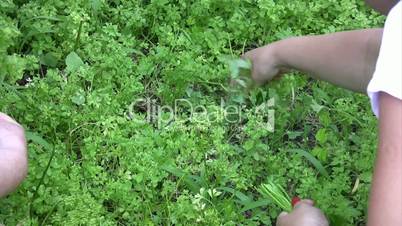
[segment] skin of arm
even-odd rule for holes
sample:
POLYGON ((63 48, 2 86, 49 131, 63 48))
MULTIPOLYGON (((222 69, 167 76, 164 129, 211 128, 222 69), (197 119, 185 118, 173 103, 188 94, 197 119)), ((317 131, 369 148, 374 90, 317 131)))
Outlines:
POLYGON ((394 6, 400 1, 398 0, 365 0, 366 3, 371 7, 377 11, 385 15, 387 15, 392 8, 394 6))
POLYGON ((296 37, 283 40, 273 43, 272 48, 276 48, 277 62, 277 66, 281 68, 289 68, 304 72, 317 79, 323 80, 347 89, 364 93, 373 74, 378 56, 381 43, 383 29, 365 29, 360 30, 341 32, 323 35, 296 37))
POLYGON ((24 129, 16 122, 5 114, 0 113, 0 197, 2 197, 13 191, 23 180, 27 173, 28 168, 27 151, 24 129))
POLYGON ((402 225, 402 101, 388 94, 381 92, 379 99, 380 108, 379 125, 379 143, 370 198, 368 222, 368 226, 386 225, 389 226, 398 226, 402 225))

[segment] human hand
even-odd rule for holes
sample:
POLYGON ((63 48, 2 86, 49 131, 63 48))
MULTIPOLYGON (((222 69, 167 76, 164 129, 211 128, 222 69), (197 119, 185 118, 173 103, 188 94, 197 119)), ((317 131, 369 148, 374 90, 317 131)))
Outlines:
POLYGON ((278 217, 276 225, 279 226, 329 226, 328 221, 325 216, 320 209, 314 207, 314 202, 311 200, 302 200, 295 205, 294 210, 290 213, 282 212, 278 217))
POLYGON ((26 152, 26 143, 24 130, 21 125, 20 125, 13 119, 7 115, 3 113, 0 112, 0 150, 16 150, 26 152))
POLYGON ((252 50, 245 53, 241 58, 248 59, 252 62, 252 67, 251 76, 255 83, 262 85, 270 81, 275 78, 279 78, 279 76, 288 71, 286 68, 281 65, 278 56, 277 51, 277 47, 275 43, 274 43, 258 48, 252 50))
POLYGON ((27 155, 27 148, 24 130, 23 127, 10 117, 0 112, 0 197, 4 196, 16 188, 22 181, 25 177, 27 173, 28 164, 27 155))

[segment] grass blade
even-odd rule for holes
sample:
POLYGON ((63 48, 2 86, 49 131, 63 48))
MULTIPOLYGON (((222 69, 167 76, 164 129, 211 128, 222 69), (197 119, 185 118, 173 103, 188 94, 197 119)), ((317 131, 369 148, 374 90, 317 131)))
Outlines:
POLYGON ((25 134, 28 141, 31 141, 41 146, 48 151, 52 151, 52 145, 51 145, 45 140, 40 136, 38 134, 27 131, 25 134))
POLYGON ((190 175, 175 167, 171 166, 164 165, 164 166, 160 167, 164 170, 170 173, 179 178, 182 178, 185 183, 190 190, 194 193, 198 193, 201 187, 200 184, 200 180, 202 180, 198 177, 193 175, 190 175))
POLYGON ((298 154, 304 157, 317 169, 320 174, 326 177, 329 177, 329 174, 325 168, 321 163, 319 160, 318 160, 308 152, 301 149, 292 149, 287 151, 290 152, 298 154))
POLYGON ((253 201, 246 203, 242 209, 239 211, 244 212, 248 210, 254 209, 259 207, 266 206, 271 203, 273 203, 268 199, 260 199, 256 201, 253 201))
POLYGON ((252 201, 252 198, 251 198, 243 193, 232 188, 226 187, 220 187, 216 189, 231 193, 235 196, 243 203, 247 203, 252 201))

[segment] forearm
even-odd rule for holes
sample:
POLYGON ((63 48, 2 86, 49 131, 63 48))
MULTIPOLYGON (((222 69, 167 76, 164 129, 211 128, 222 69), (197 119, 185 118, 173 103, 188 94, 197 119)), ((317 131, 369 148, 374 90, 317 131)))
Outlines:
POLYGON ((307 73, 311 76, 354 91, 365 92, 367 86, 373 74, 381 43, 382 35, 382 29, 367 29, 334 33, 325 35, 297 37, 287 39, 274 43, 276 49, 279 66, 298 70, 307 73))
POLYGON ((391 9, 394 6, 400 1, 398 0, 365 0, 366 3, 374 9, 379 12, 385 15, 389 14, 388 13, 391 9))
POLYGON ((371 191, 369 210, 368 226, 386 225, 389 226, 398 226, 402 225, 402 139, 401 141, 402 133, 402 101, 387 94, 381 92, 380 97, 380 113, 379 144, 374 174, 371 191))

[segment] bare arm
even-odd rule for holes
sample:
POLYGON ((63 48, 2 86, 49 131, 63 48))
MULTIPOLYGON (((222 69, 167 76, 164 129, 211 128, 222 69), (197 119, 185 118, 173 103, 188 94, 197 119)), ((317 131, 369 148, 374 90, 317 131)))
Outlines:
POLYGON ((299 37, 283 40, 276 43, 278 50, 279 66, 299 70, 307 73, 313 77, 318 79, 327 81, 334 84, 354 91, 365 92, 368 84, 373 74, 378 56, 382 37, 382 29, 368 29, 361 30, 342 32, 324 35, 299 37))
POLYGON ((1 113, 0 114, 0 197, 5 196, 16 188, 22 181, 25 177, 27 173, 27 169, 28 165, 27 160, 27 153, 25 137, 23 128, 11 118, 1 113))
POLYGON ((385 15, 387 15, 392 8, 394 6, 400 1, 398 0, 365 0, 366 3, 374 9, 379 12, 385 15))
POLYGON ((379 133, 379 143, 373 181, 372 186, 370 200, 368 226, 386 225, 389 226, 398 226, 402 225, 402 101, 392 96, 385 93, 380 93, 380 110, 379 133))
POLYGON ((383 29, 367 29, 363 30, 359 30, 335 33, 323 35, 295 37, 275 42, 248 52, 243 56, 253 61, 252 76, 255 82, 262 84, 269 81, 279 74, 283 68, 294 69, 305 72, 311 76, 318 79, 327 81, 339 86, 355 91, 366 92, 366 88, 373 74, 378 56, 381 43, 383 29))

